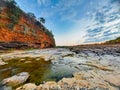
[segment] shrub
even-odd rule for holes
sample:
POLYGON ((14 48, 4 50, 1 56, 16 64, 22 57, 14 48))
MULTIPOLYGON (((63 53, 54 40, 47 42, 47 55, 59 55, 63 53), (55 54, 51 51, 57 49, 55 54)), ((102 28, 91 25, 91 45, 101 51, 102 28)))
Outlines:
POLYGON ((15 19, 19 19, 20 15, 21 15, 22 11, 19 7, 16 6, 16 2, 13 0, 8 0, 10 1, 6 1, 6 3, 8 10, 9 18, 12 14, 13 15, 17 18, 15 19))
POLYGON ((33 14, 35 13, 28 12, 27 15, 32 18, 35 19, 37 17, 33 14))
POLYGON ((0 28, 2 28, 6 26, 4 23, 0 23, 0 28))
POLYGON ((14 28, 14 24, 12 23, 8 24, 7 23, 7 27, 10 29, 13 29, 14 28))
POLYGON ((18 23, 18 21, 17 17, 16 17, 13 15, 8 18, 12 21, 12 22, 14 25, 18 23))

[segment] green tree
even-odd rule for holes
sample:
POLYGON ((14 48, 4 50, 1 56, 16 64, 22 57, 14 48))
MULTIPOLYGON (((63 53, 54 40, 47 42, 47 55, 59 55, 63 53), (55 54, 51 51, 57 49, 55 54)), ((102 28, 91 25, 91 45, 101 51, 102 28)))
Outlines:
POLYGON ((7 7, 11 8, 15 8, 15 7, 17 3, 16 4, 15 0, 6 0, 7 6, 7 7))
POLYGON ((30 17, 35 19, 37 17, 33 14, 35 13, 29 12, 26 14, 30 17))
POLYGON ((41 18, 38 18, 39 22, 43 23, 44 25, 45 23, 45 19, 43 17, 39 17, 41 18))

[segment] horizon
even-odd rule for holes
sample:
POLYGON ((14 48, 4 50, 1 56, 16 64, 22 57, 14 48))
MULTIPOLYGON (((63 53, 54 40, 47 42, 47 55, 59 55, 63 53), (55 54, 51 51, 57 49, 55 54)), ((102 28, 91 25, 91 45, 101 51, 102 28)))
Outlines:
POLYGON ((102 42, 116 38, 120 36, 120 10, 119 6, 120 2, 119 0, 100 0, 102 1, 94 0, 67 0, 69 1, 63 0, 30 0, 32 1, 26 0, 15 0, 20 8, 27 13, 27 12, 31 12, 34 13, 37 18, 42 17, 44 17, 46 21, 45 25, 50 31, 51 29, 53 33, 55 38, 56 44, 58 46, 69 46, 83 44, 98 43, 102 42))

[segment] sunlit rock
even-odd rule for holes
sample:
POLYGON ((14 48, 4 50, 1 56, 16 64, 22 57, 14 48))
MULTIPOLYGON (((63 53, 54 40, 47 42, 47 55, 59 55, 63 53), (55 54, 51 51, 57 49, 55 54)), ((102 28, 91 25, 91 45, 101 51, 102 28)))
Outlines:
POLYGON ((8 63, 5 63, 1 58, 0 61, 0 65, 4 65, 8 63))
POLYGON ((105 81, 106 81, 115 86, 120 87, 120 74, 115 74, 111 75, 105 75, 104 77, 105 81))
POLYGON ((26 84, 22 86, 17 88, 16 90, 36 90, 37 86, 36 85, 32 83, 27 83, 29 84, 26 84))
POLYGON ((29 73, 25 72, 21 72, 23 73, 20 73, 9 78, 4 79, 2 82, 2 84, 7 85, 5 84, 12 86, 16 86, 23 83, 28 79, 29 75, 29 73))

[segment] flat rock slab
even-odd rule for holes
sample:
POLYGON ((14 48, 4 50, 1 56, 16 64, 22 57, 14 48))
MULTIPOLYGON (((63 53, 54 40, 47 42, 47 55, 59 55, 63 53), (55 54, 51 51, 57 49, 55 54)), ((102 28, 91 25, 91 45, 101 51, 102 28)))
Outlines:
POLYGON ((111 84, 115 86, 120 87, 120 74, 115 74, 117 75, 108 75, 104 76, 104 79, 111 84))
POLYGON ((37 86, 36 85, 32 83, 27 83, 29 84, 25 84, 25 85, 18 88, 15 90, 36 90, 37 86))
POLYGON ((23 73, 20 73, 9 78, 7 78, 2 81, 2 84, 6 85, 15 86, 16 86, 23 83, 28 79, 29 75, 29 73, 25 72, 21 72, 23 73))

